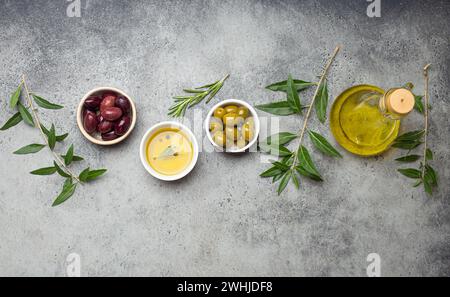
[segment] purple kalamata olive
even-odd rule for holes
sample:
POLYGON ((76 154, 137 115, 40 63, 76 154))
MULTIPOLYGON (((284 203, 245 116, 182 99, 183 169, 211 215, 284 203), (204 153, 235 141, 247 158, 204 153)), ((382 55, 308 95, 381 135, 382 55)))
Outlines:
POLYGON ((104 121, 105 119, 101 116, 100 112, 97 116, 97 120, 99 124, 100 123, 104 121))
POLYGON ((84 110, 83 108, 83 120, 87 114, 92 114, 90 115, 96 116, 96 113, 85 108, 84 110))
POLYGON ((84 118, 83 123, 85 129, 87 133, 91 134, 92 133, 96 130, 98 124, 96 115, 95 114, 95 113, 89 111, 85 114, 84 118))
POLYGON ((131 120, 129 116, 125 116, 116 123, 114 128, 115 134, 116 134, 120 136, 125 134, 128 130, 129 129, 131 124, 131 120))
POLYGON ((118 119, 122 116, 123 113, 121 109, 117 107, 107 107, 101 111, 101 116, 106 120, 110 121, 114 121, 118 119))
POLYGON ((102 135, 102 140, 107 141, 113 140, 117 138, 119 136, 115 134, 114 131, 111 131, 103 134, 102 135))
POLYGON ((100 97, 96 96, 89 96, 84 102, 84 107, 92 111, 94 111, 98 110, 99 107, 102 100, 100 97))
POLYGON ((116 106, 122 109, 123 113, 125 114, 129 112, 131 108, 130 102, 129 101, 126 97, 122 96, 118 96, 115 102, 115 106, 116 106))
POLYGON ((108 95, 108 96, 103 97, 103 99, 100 104, 100 111, 102 111, 106 108, 109 107, 113 107, 115 106, 116 96, 112 95, 108 95))
POLYGON ((97 127, 97 131, 102 134, 106 133, 112 130, 114 125, 113 124, 112 122, 104 120, 99 123, 97 127))

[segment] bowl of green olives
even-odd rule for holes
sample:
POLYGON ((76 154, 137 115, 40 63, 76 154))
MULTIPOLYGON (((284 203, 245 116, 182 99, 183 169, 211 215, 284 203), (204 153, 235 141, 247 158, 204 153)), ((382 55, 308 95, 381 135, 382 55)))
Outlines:
POLYGON ((260 131, 260 123, 257 113, 251 105, 244 101, 236 99, 227 99, 215 105, 208 113, 205 122, 205 128, 207 136, 212 145, 218 150, 233 153, 239 153, 244 152, 256 142, 260 131))

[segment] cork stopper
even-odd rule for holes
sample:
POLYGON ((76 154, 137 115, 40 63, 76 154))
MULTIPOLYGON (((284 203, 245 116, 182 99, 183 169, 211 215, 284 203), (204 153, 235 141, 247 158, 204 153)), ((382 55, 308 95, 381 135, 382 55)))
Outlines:
POLYGON ((394 113, 401 115, 405 115, 409 113, 413 110, 415 102, 414 96, 410 90, 404 88, 396 89, 389 93, 385 99, 386 106, 388 111, 394 113))

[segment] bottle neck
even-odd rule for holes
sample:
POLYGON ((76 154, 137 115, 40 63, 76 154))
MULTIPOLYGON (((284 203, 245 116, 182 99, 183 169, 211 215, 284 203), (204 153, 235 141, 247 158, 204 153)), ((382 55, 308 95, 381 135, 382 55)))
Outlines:
POLYGON ((396 112, 394 108, 392 108, 392 102, 389 101, 394 99, 392 97, 393 92, 398 92, 399 88, 394 88, 387 91, 386 91, 379 101, 379 108, 381 113, 387 118, 394 120, 400 120, 406 116, 411 111, 409 111, 402 113, 396 112))

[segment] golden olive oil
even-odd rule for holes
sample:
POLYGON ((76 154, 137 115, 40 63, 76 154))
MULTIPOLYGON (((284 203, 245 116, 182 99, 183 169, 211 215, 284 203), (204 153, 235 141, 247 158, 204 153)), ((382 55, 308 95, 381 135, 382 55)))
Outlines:
POLYGON ((386 92, 382 89, 375 86, 367 85, 358 85, 348 89, 338 96, 333 105, 330 118, 331 130, 339 144, 352 153, 363 156, 368 156, 377 155, 385 151, 397 137, 400 125, 400 118, 411 111, 414 105, 414 98, 411 92, 405 89, 392 89, 386 92))

